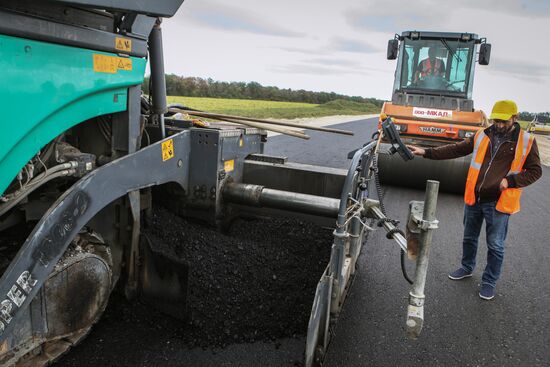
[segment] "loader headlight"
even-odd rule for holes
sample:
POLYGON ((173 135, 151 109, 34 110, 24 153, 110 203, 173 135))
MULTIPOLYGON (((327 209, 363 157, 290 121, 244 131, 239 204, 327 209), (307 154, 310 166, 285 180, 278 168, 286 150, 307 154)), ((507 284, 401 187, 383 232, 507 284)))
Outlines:
POLYGON ((395 124, 395 127, 398 132, 402 133, 407 131, 407 125, 403 124, 395 124))
POLYGON ((467 138, 471 137, 475 135, 475 132, 473 131, 469 131, 459 130, 459 134, 458 134, 460 138, 467 138))

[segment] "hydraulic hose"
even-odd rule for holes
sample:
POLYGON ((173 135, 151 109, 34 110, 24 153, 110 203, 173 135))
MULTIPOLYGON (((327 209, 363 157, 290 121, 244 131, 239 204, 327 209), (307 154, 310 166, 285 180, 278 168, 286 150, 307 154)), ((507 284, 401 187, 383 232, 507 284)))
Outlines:
POLYGON ((413 280, 410 278, 407 272, 405 264, 405 252, 402 248, 400 251, 401 267, 402 272, 403 276, 405 279, 409 284, 413 284, 413 280))
MULTIPOLYGON (((379 201, 380 208, 383 214, 386 215, 386 211, 383 202, 383 194, 379 178, 378 171, 378 155, 374 153, 373 157, 374 175, 374 180, 377 193, 379 201)), ((405 279, 409 284, 413 284, 413 280, 409 276, 406 269, 405 258, 405 252, 402 248, 400 251, 400 261, 402 273, 405 279)))
POLYGON ((0 205, 0 217, 7 212, 29 195, 44 184, 59 177, 68 176, 74 174, 76 165, 70 162, 68 162, 54 167, 45 172, 42 173, 36 177, 21 189, 16 192, 10 200, 5 203, 0 205))

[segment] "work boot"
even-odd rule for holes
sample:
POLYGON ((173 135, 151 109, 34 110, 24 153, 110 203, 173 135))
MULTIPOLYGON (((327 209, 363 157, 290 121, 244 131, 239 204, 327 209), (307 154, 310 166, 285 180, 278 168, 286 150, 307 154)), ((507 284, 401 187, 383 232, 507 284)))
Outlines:
POLYGON ((490 300, 494 298, 495 294, 495 287, 491 286, 491 285, 486 283, 482 283, 481 288, 479 294, 480 298, 484 299, 485 300, 490 300))
POLYGON ((472 276, 472 274, 471 272, 467 272, 463 269, 461 268, 449 274, 448 277, 453 280, 460 280, 472 276))

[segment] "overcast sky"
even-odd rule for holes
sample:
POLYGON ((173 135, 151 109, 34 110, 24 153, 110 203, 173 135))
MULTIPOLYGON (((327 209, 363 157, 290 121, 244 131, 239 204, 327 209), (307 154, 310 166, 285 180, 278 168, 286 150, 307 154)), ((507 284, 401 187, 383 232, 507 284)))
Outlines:
POLYGON ((165 20, 163 27, 166 72, 186 76, 195 76, 224 81, 256 81, 264 85, 272 85, 284 88, 314 90, 387 99, 391 97, 396 62, 385 59, 387 40, 397 33, 408 30, 422 30, 476 33, 493 45, 490 66, 477 66, 474 87, 475 107, 490 111, 494 101, 500 99, 514 99, 520 110, 535 112, 550 111, 550 43, 547 36, 550 32, 550 0, 417 0, 409 2, 398 0, 244 0, 234 1, 212 0, 186 0, 173 18, 165 20))

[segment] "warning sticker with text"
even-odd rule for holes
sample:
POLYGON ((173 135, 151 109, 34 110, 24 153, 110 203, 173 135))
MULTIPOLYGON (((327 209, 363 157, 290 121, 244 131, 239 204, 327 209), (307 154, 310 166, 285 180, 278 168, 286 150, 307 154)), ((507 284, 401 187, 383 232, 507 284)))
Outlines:
POLYGON ((166 161, 174 157, 174 150, 173 139, 169 139, 169 140, 163 142, 162 145, 162 157, 163 161, 166 161))
POLYGON ((132 41, 129 39, 122 38, 118 37, 116 37, 115 42, 115 48, 120 51, 131 52, 132 48, 132 41))
POLYGON ((131 71, 132 69, 132 60, 128 58, 118 58, 118 69, 121 70, 131 71))
POLYGON ((452 117, 452 110, 448 110, 434 109, 414 107, 413 110, 413 116, 416 117, 420 118, 439 119, 451 119, 452 117))
POLYGON ((224 169, 226 172, 230 172, 234 170, 234 160, 229 160, 224 162, 224 169))
POLYGON ((119 70, 132 71, 132 59, 128 58, 119 57, 99 54, 93 54, 93 68, 94 72, 108 73, 113 74, 117 73, 119 70))

